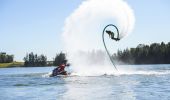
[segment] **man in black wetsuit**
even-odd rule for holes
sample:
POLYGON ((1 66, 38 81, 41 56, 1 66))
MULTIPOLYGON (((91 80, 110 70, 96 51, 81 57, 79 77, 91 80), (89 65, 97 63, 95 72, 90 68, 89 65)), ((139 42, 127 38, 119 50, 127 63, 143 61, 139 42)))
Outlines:
POLYGON ((114 32, 110 31, 111 30, 106 30, 106 33, 108 33, 109 37, 112 37, 110 38, 116 41, 117 41, 121 40, 119 38, 115 38, 114 36, 114 32))

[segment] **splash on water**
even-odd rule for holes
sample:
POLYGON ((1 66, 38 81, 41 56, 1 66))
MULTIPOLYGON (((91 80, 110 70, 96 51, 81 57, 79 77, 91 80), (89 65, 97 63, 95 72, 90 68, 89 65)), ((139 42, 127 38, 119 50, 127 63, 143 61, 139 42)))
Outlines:
POLYGON ((96 71, 98 69, 90 69, 92 70, 83 69, 81 69, 85 71, 81 71, 77 73, 76 72, 71 74, 71 75, 75 76, 73 75, 80 76, 99 76, 104 75, 111 76, 109 75, 113 76, 111 75, 115 76, 128 75, 170 75, 170 70, 166 69, 167 70, 145 70, 133 69, 133 68, 128 66, 127 68, 125 67, 122 68, 121 66, 117 66, 119 67, 119 70, 117 71, 109 68, 113 68, 110 66, 97 66, 92 68, 100 68, 102 69, 102 67, 105 67, 105 70, 100 70, 96 71))
POLYGON ((48 72, 48 73, 42 75, 42 77, 46 78, 49 77, 51 77, 49 76, 53 73, 52 72, 48 72))
POLYGON ((69 61, 72 65, 72 70, 76 73, 87 75, 109 74, 113 73, 114 69, 111 65, 107 55, 99 57, 96 58, 100 58, 105 62, 102 64, 97 64, 102 60, 98 61, 95 61, 93 57, 94 56, 90 56, 86 53, 93 51, 94 50, 100 50, 104 51, 104 49, 101 36, 103 28, 108 24, 112 23, 119 27, 120 35, 120 39, 128 35, 133 29, 135 21, 135 17, 134 16, 133 11, 129 5, 123 0, 86 0, 81 3, 81 4, 71 15, 66 18, 63 30, 62 37, 63 35, 63 44, 66 52, 67 52, 69 61), (94 61, 89 64, 88 61, 94 61))

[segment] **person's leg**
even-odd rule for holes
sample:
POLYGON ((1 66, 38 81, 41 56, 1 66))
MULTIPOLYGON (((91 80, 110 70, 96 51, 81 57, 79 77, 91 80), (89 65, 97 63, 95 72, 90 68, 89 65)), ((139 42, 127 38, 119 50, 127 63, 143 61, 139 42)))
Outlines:
POLYGON ((114 37, 114 33, 112 33, 111 36, 112 39, 116 39, 114 37))

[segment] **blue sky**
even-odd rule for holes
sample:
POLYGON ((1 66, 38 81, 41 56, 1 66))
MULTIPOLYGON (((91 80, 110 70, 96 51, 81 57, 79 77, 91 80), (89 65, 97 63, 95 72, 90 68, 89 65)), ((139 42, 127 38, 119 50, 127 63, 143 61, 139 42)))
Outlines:
MULTIPOLYGON (((65 19, 80 5, 83 0, 0 0, 0 52, 6 52, 9 54, 15 54, 15 60, 22 60, 26 53, 33 52, 40 54, 45 54, 50 60, 54 57, 56 53, 62 51, 61 40, 61 35, 64 24, 65 19)), ((160 42, 164 41, 166 43, 170 41, 170 29, 169 31, 170 23, 170 1, 168 0, 126 0, 129 5, 131 6, 135 13, 136 21, 134 30, 128 37, 127 45, 123 47, 134 47, 140 44, 149 44, 155 42, 160 42)))

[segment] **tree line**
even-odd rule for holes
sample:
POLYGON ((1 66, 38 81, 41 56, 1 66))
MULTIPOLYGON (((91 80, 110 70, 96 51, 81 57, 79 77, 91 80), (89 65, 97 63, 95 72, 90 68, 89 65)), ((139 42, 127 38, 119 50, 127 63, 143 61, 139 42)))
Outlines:
POLYGON ((25 67, 30 66, 32 67, 37 66, 35 67, 42 66, 59 66, 60 64, 64 64, 63 63, 68 65, 68 62, 66 58, 66 54, 61 52, 58 54, 57 53, 53 61, 47 61, 47 57, 44 55, 43 54, 39 55, 35 54, 32 52, 28 54, 26 54, 26 56, 24 58, 24 66, 27 66, 25 67))
POLYGON ((43 54, 39 55, 35 54, 32 52, 28 54, 27 53, 25 58, 24 56, 24 66, 28 67, 26 66, 33 66, 31 67, 38 66, 46 66, 47 64, 47 57, 44 55, 43 54))
MULTIPOLYGON (((124 50, 118 50, 117 53, 113 54, 112 57, 116 62, 126 64, 170 64, 170 43, 169 41, 166 45, 163 41, 162 43, 153 43, 149 45, 141 44, 134 48, 128 48, 124 50)), ((24 60, 24 66, 33 66, 31 67, 38 66, 60 66, 58 65, 65 63, 63 64, 69 65, 67 58, 65 53, 61 52, 57 54, 56 55, 53 60, 54 61, 47 61, 47 57, 44 55, 43 54, 39 55, 35 54, 33 52, 26 54, 26 55, 23 60, 24 60)), ((80 60, 84 58, 86 61, 86 63, 93 64, 94 62, 99 64, 103 64, 104 62, 105 53, 101 51, 96 51, 98 52, 84 53, 80 52, 80 60), (90 58, 92 59, 89 59, 90 58)), ((3 52, 0 52, 0 63, 9 63, 14 61, 14 55, 10 55, 3 52)))
POLYGON ((4 52, 0 52, 0 63, 9 63, 13 62, 14 56, 12 55, 7 54, 4 52))
POLYGON ((118 60, 116 61, 120 61, 127 64, 170 64, 170 43, 169 41, 166 45, 163 41, 162 43, 153 43, 149 45, 141 44, 139 44, 136 48, 132 48, 128 49, 128 48, 124 50, 118 50, 116 54, 113 55, 113 59, 118 60))

